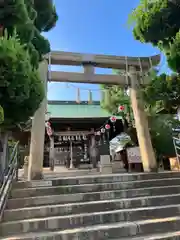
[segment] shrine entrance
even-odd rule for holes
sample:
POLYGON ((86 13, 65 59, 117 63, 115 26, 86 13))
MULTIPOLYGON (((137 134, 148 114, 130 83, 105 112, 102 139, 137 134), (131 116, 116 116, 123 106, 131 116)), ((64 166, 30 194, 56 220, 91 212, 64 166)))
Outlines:
MULTIPOLYGON (((157 169, 157 164, 149 133, 148 123, 139 89, 143 85, 149 82, 148 71, 154 66, 158 65, 160 61, 160 55, 149 57, 142 57, 110 56, 95 54, 85 54, 66 52, 53 52, 46 57, 46 61, 40 64, 40 68, 39 69, 41 77, 45 84, 46 89, 48 81, 59 82, 72 82, 87 83, 100 84, 121 85, 129 89, 133 112, 140 150, 143 166, 145 172, 156 171, 157 169), (51 71, 51 65, 59 65, 82 66, 84 70, 84 73, 70 72, 51 71), (123 73, 120 75, 95 74, 95 67, 117 69, 123 73)), ((44 149, 45 115, 47 111, 47 95, 40 107, 35 114, 32 122, 31 139, 29 163, 28 176, 28 180, 37 179, 42 178, 43 155, 44 149)), ((110 157, 108 151, 105 151, 108 147, 104 147, 104 152, 101 150, 101 170, 106 169, 110 170, 110 157)), ((54 158, 54 152, 52 151, 51 158, 54 158)), ((51 146, 52 144, 52 138, 51 141, 51 146)))
POLYGON ((90 159, 88 150, 89 146, 88 136, 79 132, 75 133, 74 134, 73 132, 68 134, 64 133, 60 135, 59 136, 55 134, 54 139, 55 137, 54 147, 55 151, 54 158, 54 167, 59 166, 65 166, 68 168, 79 168, 81 164, 90 164, 90 159))

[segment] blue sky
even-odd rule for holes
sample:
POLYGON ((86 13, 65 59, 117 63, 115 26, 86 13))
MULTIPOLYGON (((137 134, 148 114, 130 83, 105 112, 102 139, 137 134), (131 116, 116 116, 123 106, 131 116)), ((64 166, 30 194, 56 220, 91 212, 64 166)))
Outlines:
MULTIPOLYGON (((110 54, 114 55, 139 56, 147 56, 159 53, 158 50, 147 44, 142 44, 139 42, 134 40, 131 29, 127 25, 127 19, 133 8, 135 8, 139 2, 139 0, 64 0, 54 0, 57 10, 59 16, 59 20, 55 28, 45 35, 50 41, 52 50, 56 50, 87 53, 110 54)), ((87 84, 75 84, 67 86, 65 83, 49 83, 48 98, 54 100, 76 100, 76 87, 81 88, 81 100, 88 100, 88 91, 85 89, 94 89, 93 94, 93 99, 97 100, 100 98, 99 86, 87 84)), ((81 68, 75 67, 55 67, 53 69, 65 71, 81 71, 81 68)), ((109 73, 109 70, 97 69, 97 73, 109 73)), ((165 68, 164 63, 162 63, 162 68, 165 68)))

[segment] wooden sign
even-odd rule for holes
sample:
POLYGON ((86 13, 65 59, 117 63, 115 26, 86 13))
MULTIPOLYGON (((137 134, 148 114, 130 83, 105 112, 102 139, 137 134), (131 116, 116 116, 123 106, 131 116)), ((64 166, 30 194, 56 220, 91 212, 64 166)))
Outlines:
POLYGON ((127 148, 127 152, 128 160, 129 163, 142 163, 140 151, 140 148, 138 147, 133 147, 131 148, 127 148))

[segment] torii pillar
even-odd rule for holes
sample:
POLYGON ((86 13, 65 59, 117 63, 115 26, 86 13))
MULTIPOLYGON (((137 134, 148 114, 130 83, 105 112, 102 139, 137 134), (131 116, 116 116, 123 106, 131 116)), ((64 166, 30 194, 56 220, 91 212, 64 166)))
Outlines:
POLYGON ((136 68, 132 66, 129 67, 130 83, 130 93, 131 103, 134 115, 135 123, 138 139, 140 150, 144 171, 147 172, 157 171, 157 162, 155 156, 154 150, 152 144, 150 135, 149 131, 147 115, 146 115, 142 98, 140 91, 140 82, 138 78, 139 78, 136 68))
POLYGON ((42 102, 38 110, 36 111, 34 116, 32 120, 31 137, 30 150, 28 168, 28 181, 35 180, 39 180, 43 178, 43 169, 44 149, 45 128, 45 119, 47 104, 47 83, 48 65, 47 61, 44 61, 40 63, 39 68, 39 73, 43 83, 44 83, 45 93, 45 97, 42 102))

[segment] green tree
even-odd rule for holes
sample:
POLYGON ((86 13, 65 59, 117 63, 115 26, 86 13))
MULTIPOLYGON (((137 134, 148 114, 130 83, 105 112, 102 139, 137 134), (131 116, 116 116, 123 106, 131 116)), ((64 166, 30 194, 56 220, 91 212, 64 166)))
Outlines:
MULTIPOLYGON (((129 127, 124 129, 130 136, 134 143, 137 143, 137 140, 136 131, 134 127, 132 127, 133 114, 132 111, 130 99, 125 88, 122 87, 117 85, 111 85, 113 86, 107 85, 101 85, 102 89, 104 93, 104 96, 101 101, 101 107, 106 110, 113 115, 120 116, 121 116, 124 123, 127 122, 128 122, 129 127), (122 106, 124 107, 124 111, 119 111, 119 107, 122 106)), ((127 124, 123 125, 126 126, 126 125, 127 124)))
POLYGON ((149 113, 160 113, 175 114, 180 104, 180 79, 179 75, 173 74, 169 76, 165 74, 161 74, 161 75, 154 77, 148 85, 143 89, 142 90, 145 103, 146 109, 149 113))
POLYGON ((134 10, 130 16, 130 21, 133 26, 133 32, 135 39, 140 41, 144 43, 151 43, 155 46, 160 48, 161 51, 166 55, 169 66, 172 70, 178 73, 180 72, 180 63, 179 65, 180 57, 180 19, 179 21, 180 7, 178 0, 169 1, 171 0, 158 0, 154 1, 146 0, 141 0, 139 6, 134 10))
POLYGON ((172 71, 176 73, 170 76, 163 74, 158 77, 155 77, 149 85, 144 89, 143 94, 147 110, 153 116, 151 119, 151 127, 154 134, 152 138, 154 142, 156 142, 155 146, 159 149, 163 146, 164 149, 172 149, 169 144, 163 144, 166 134, 166 142, 170 141, 172 147, 172 126, 174 122, 172 114, 176 113, 177 109, 180 104, 180 91, 179 93, 180 85, 180 79, 179 75, 180 71, 180 22, 179 18, 180 8, 180 3, 176 0, 158 0, 154 1, 146 0, 141 0, 140 3, 130 16, 129 20, 133 27, 133 32, 135 39, 145 43, 150 43, 154 46, 159 48, 165 55, 169 66, 172 71), (153 115, 158 112, 171 114, 168 120, 165 115, 153 115), (156 143, 159 142, 159 145, 156 143))
POLYGON ((117 85, 108 86, 106 85, 102 85, 102 88, 104 92, 104 98, 101 102, 101 106, 109 112, 114 115, 118 115, 127 114, 129 113, 130 103, 128 93, 127 95, 126 90, 121 87, 117 85), (120 105, 125 107, 125 111, 121 112, 120 113, 118 109, 120 105))
MULTIPOLYGON (((24 103, 24 101, 30 98, 31 87, 33 78, 34 71, 30 62, 30 57, 28 52, 24 48, 24 47, 16 37, 17 36, 9 37, 5 36, 0 38, 0 95, 0 99, 1 105, 4 110, 4 116, 5 120, 4 124, 7 126, 11 126, 12 124, 16 124, 20 122, 23 117, 26 121, 30 116, 28 115, 24 115, 24 112, 21 113, 17 112, 18 108, 24 103)), ((42 100, 43 96, 41 92, 41 97, 38 99, 39 105, 42 100)), ((32 103, 33 109, 34 112, 36 108, 32 103)), ((37 82, 39 77, 37 74, 37 82)), ((42 85, 41 82, 38 84, 42 85)), ((34 99, 29 99, 32 101, 34 99)))
POLYGON ((177 128, 175 127, 179 124, 178 123, 177 121, 173 119, 172 115, 168 114, 158 114, 151 116, 149 119, 150 130, 152 142, 154 148, 156 152, 157 156, 159 160, 163 157, 167 157, 167 158, 176 156, 175 155, 175 151, 172 138, 172 128, 177 128))
POLYGON ((1 24, 0 51, 0 68, 1 74, 0 79, 0 103, 4 110, 4 125, 11 127, 13 125, 23 121, 27 121, 30 116, 32 116, 42 100, 44 95, 43 84, 41 81, 37 72, 38 71, 39 61, 43 60, 43 55, 47 54, 50 50, 50 45, 47 39, 44 38, 41 34, 42 31, 48 31, 54 27, 57 20, 57 16, 55 8, 52 1, 46 0, 42 1, 32 0, 7 0, 0 4, 0 20, 1 24))
MULTIPOLYGON (((177 123, 173 118, 172 113, 176 112, 177 108, 180 103, 180 91, 180 87, 176 88, 179 83, 178 75, 167 76, 164 74, 158 76, 156 71, 152 71, 150 75, 152 79, 149 84, 142 89, 142 96, 144 100, 145 106, 145 110, 147 113, 148 117, 151 136, 153 146, 159 159, 160 157, 165 156, 169 157, 175 155, 172 139, 172 127, 176 127, 177 123)), ((103 99, 102 98, 101 106, 113 114, 118 114, 118 106, 121 105, 127 106, 131 109, 130 112, 132 112, 131 106, 130 99, 122 87, 118 86, 112 86, 110 87, 102 86, 107 92, 108 97, 103 99)), ((125 130, 131 137, 134 142, 138 141, 137 140, 135 128, 131 126, 125 130)), ((127 116, 126 106, 124 111, 123 116, 128 122, 129 118, 127 116)))
POLYGON ((27 48, 30 52, 30 56, 33 58, 32 62, 37 69, 38 63, 42 58, 42 56, 50 51, 50 45, 48 41, 41 34, 41 32, 51 30, 55 25, 58 18, 55 7, 52 2, 52 0, 45 0, 41 1, 35 0, 6 0, 6 2, 0 3, 0 22, 4 29, 7 29, 9 34, 13 34, 15 28, 17 30, 18 36, 20 39, 21 43, 25 43, 27 48))
MULTIPOLYGON (((4 151, 7 144, 7 131, 18 125, 22 122, 26 122, 34 113, 39 106, 44 96, 44 87, 39 75, 38 70, 39 62, 43 59, 43 55, 50 52, 50 45, 48 40, 44 38, 41 34, 44 31, 48 31, 54 27, 57 20, 56 10, 52 1, 45 0, 41 1, 35 0, 7 0, 3 1, 0 1, 0 78, 0 117, 1 127, 0 135, 4 151)), ((6 159, 4 154, 6 151, 3 152, 2 163, 6 159)), ((1 166, 5 166, 4 162, 1 166)), ((0 170, 4 169, 0 166, 0 170)))

